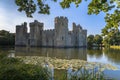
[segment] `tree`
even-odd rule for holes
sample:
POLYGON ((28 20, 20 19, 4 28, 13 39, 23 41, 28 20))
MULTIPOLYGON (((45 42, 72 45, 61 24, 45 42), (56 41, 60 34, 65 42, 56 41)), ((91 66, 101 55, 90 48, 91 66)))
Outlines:
POLYGON ((13 33, 9 33, 8 31, 2 30, 0 32, 0 45, 14 45, 15 43, 15 34, 13 33))
POLYGON ((94 35, 89 35, 87 38, 87 42, 88 48, 92 48, 93 47, 94 39, 94 35))
POLYGON ((120 45, 120 33, 118 29, 118 31, 114 30, 111 30, 111 32, 109 32, 109 34, 105 36, 104 37, 103 41, 104 45, 108 46, 113 45, 120 45), (113 32, 112 33, 112 31, 113 31, 113 32))
POLYGON ((102 40, 103 40, 102 36, 97 34, 97 35, 94 36, 94 42, 98 47, 101 46, 102 46, 102 40))

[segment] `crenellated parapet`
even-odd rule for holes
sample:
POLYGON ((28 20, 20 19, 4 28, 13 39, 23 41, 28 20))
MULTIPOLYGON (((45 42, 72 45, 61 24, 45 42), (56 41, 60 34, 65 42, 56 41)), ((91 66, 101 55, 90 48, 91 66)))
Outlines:
POLYGON ((33 21, 35 22, 32 22, 29 24, 31 28, 32 27, 36 26, 40 27, 41 30, 43 30, 43 28, 44 24, 40 22, 39 22, 36 20, 33 21))
POLYGON ((83 34, 87 35, 87 30, 85 28, 83 31, 83 34))
POLYGON ((59 30, 63 30, 68 31, 68 21, 67 17, 59 16, 61 17, 56 17, 54 22, 55 24, 55 29, 58 33, 59 30))
POLYGON ((61 17, 56 17, 55 19, 55 23, 62 23, 63 22, 68 23, 68 21, 67 17, 59 16, 61 17))
POLYGON ((76 23, 73 23, 73 32, 81 32, 79 31, 83 30, 81 25, 80 24, 76 25, 76 23))
POLYGON ((42 33, 45 34, 50 34, 54 33, 54 29, 46 29, 48 30, 43 30, 42 33))
POLYGON ((47 32, 51 32, 55 30, 53 29, 48 29, 43 31, 47 32))
MULTIPOLYGON (((25 21, 24 23, 20 25, 16 25, 16 30, 24 29, 27 29, 27 23, 25 21)), ((17 32, 18 31, 16 31, 16 32, 17 32)))

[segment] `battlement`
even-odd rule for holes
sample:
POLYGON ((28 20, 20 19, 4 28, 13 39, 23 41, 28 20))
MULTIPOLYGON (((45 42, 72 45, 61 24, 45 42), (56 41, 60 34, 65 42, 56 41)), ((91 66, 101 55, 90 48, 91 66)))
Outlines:
POLYGON ((83 30, 81 25, 80 24, 76 25, 77 24, 73 23, 73 30, 74 32, 78 31, 82 31, 83 30))
POLYGON ((16 25, 16 28, 21 28, 21 25, 16 25))
POLYGON ((82 30, 82 28, 80 24, 78 24, 77 27, 78 29, 82 30))
POLYGON ((58 22, 68 22, 68 21, 67 17, 59 16, 61 17, 56 17, 55 19, 55 23, 58 22))
POLYGON ((38 25, 39 26, 43 26, 44 24, 40 22, 39 22, 36 20, 34 20, 34 22, 29 23, 30 27, 33 26, 38 25))
POLYGON ((54 29, 46 29, 48 30, 43 30, 43 33, 53 33, 54 31, 54 29))
POLYGON ((27 22, 25 22, 21 25, 23 26, 27 26, 27 22))
POLYGON ((48 30, 43 30, 46 31, 54 31, 54 29, 46 29, 48 30))
POLYGON ((87 34, 87 30, 85 29, 81 32, 83 32, 83 34, 87 34))
POLYGON ((16 27, 24 27, 25 26, 26 27, 27 26, 27 22, 25 22, 20 25, 16 25, 16 27))

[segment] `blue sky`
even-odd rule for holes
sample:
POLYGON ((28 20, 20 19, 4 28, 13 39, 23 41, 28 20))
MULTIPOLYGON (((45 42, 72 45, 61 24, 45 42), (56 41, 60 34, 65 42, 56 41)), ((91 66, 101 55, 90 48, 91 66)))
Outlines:
POLYGON ((38 20, 39 22, 43 22, 44 24, 44 29, 53 29, 54 27, 54 18, 57 16, 66 16, 68 18, 69 22, 69 30, 72 30, 72 23, 75 22, 76 24, 80 24, 83 28, 88 30, 88 35, 91 34, 99 34, 101 33, 101 29, 105 26, 105 23, 104 18, 105 14, 101 12, 99 15, 87 15, 87 6, 89 2, 85 2, 83 1, 77 9, 73 3, 69 9, 62 9, 58 3, 50 2, 49 4, 51 7, 50 12, 51 10, 51 14, 49 15, 47 15, 37 14, 37 10, 36 12, 33 16, 33 18, 30 18, 26 17, 25 13, 23 12, 21 13, 17 11, 18 8, 14 2, 14 0, 0 0, 0 30, 5 29, 3 30, 7 30, 11 32, 15 32, 15 26, 18 25, 22 24, 24 22, 33 22, 34 20, 38 20))

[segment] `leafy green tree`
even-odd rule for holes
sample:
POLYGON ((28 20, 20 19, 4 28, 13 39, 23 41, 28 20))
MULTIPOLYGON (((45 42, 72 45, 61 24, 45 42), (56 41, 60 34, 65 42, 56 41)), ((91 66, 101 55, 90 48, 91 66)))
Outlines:
POLYGON ((114 43, 113 41, 114 45, 120 45, 120 32, 118 32, 114 34, 114 39, 113 37, 114 41, 114 43))
POLYGON ((104 45, 108 46, 113 45, 120 45, 120 34, 119 30, 116 31, 112 30, 115 31, 110 34, 110 32, 108 35, 104 36, 104 37, 103 41, 104 45))
POLYGON ((116 31, 111 38, 111 43, 112 41, 111 45, 120 45, 120 33, 118 29, 117 33, 116 31))
POLYGON ((97 34, 97 35, 94 36, 94 42, 98 47, 101 46, 102 46, 102 42, 103 40, 102 36, 97 34))
POLYGON ((108 37, 104 37, 103 41, 103 45, 106 47, 109 47, 111 42, 111 39, 108 37))
POLYGON ((5 30, 1 30, 0 33, 1 36, 9 36, 9 32, 5 30))
POLYGON ((94 35, 89 35, 87 38, 87 42, 88 48, 92 48, 94 43, 94 35))
POLYGON ((2 30, 0 32, 0 45, 14 45, 15 43, 15 34, 13 33, 9 33, 8 31, 2 30))

